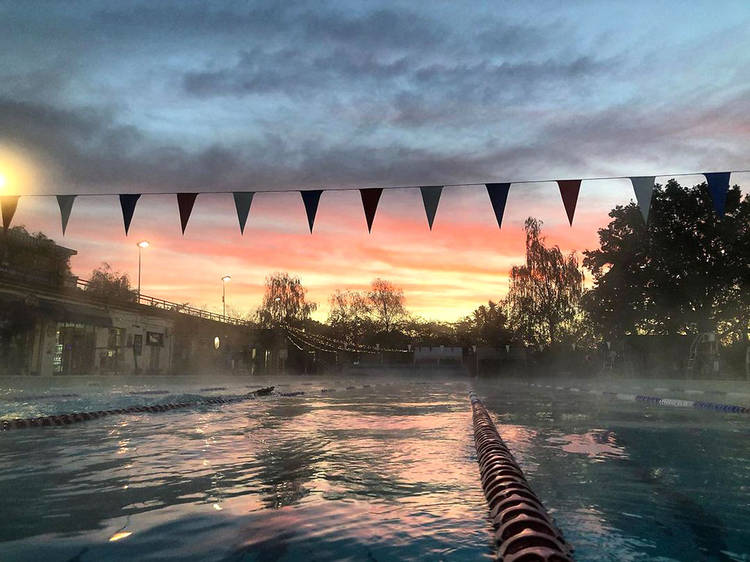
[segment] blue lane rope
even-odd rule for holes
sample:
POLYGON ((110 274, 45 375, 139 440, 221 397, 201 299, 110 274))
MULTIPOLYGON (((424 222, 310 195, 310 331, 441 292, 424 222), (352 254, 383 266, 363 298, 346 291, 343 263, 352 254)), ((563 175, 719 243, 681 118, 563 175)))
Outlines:
MULTIPOLYGON (((687 400, 647 395, 620 393, 609 391, 590 390, 588 393, 626 401, 644 402, 652 405, 703 409, 721 412, 729 413, 750 414, 750 407, 716 402, 687 400)), ((534 383, 529 383, 530 387, 543 388, 576 392, 586 392, 574 387, 568 387, 536 384, 534 383)), ((712 394, 729 394, 719 391, 702 391, 703 393, 712 394)), ((676 392, 680 389, 674 389, 676 392)))

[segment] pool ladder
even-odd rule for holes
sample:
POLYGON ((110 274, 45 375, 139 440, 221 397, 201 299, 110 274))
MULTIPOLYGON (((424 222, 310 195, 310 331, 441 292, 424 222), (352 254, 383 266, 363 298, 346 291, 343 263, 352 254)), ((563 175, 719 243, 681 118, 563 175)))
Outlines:
POLYGON ((566 542, 558 528, 530 487, 521 469, 500 436, 489 414, 479 398, 472 392, 470 396, 472 406, 474 433, 482 486, 490 509, 490 515, 495 532, 495 541, 497 548, 497 559, 506 562, 565 562, 572 561, 573 548, 566 542))

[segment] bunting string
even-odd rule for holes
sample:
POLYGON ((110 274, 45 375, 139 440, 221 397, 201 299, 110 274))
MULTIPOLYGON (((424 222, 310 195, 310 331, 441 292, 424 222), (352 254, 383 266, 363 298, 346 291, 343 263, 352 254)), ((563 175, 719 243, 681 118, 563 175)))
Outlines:
MULTIPOLYGON (((181 229, 184 234, 198 195, 202 193, 209 194, 222 194, 229 193, 233 195, 241 233, 244 233, 254 194, 259 193, 278 193, 299 192, 302 198, 311 234, 323 191, 360 191, 368 232, 371 232, 378 205, 384 190, 405 189, 420 189, 429 228, 432 230, 444 187, 467 187, 484 186, 487 190, 497 223, 500 229, 509 193, 512 186, 556 182, 558 186, 567 218, 572 226, 582 182, 617 180, 627 179, 631 181, 636 200, 645 222, 647 223, 656 177, 679 177, 704 175, 716 215, 721 218, 726 212, 726 200, 732 173, 750 173, 748 169, 717 172, 693 172, 663 173, 646 176, 600 176, 575 179, 538 179, 503 182, 459 183, 446 183, 442 185, 395 185, 371 188, 351 187, 334 187, 322 189, 254 189, 250 191, 220 190, 186 193, 167 192, 123 193, 119 195, 125 233, 127 236, 137 204, 142 195, 175 195, 177 199, 181 229)), ((0 208, 5 232, 9 228, 21 197, 56 197, 60 212, 62 232, 65 235, 75 199, 79 197, 110 196, 114 194, 96 193, 78 193, 74 194, 51 194, 5 195, 0 198, 0 208)))

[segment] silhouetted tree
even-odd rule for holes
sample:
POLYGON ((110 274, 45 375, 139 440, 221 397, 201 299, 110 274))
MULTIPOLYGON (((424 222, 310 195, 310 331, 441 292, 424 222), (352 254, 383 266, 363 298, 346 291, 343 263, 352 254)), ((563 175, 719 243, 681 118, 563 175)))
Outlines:
POLYGON ((530 345, 549 345, 570 339, 577 330, 577 325, 581 319, 580 301, 583 290, 584 277, 575 254, 564 255, 557 246, 547 247, 541 234, 542 221, 530 217, 525 221, 526 241, 526 264, 511 268, 509 291, 505 302, 511 327, 523 342, 530 345))
POLYGON ((75 252, 59 246, 52 240, 40 232, 31 234, 22 226, 15 226, 4 232, 0 229, 0 274, 23 282, 40 283, 56 287, 62 287, 74 279, 71 272, 69 259, 75 252))
POLYGON ((370 317, 372 310, 372 306, 366 295, 358 291, 346 291, 336 290, 329 298, 330 309, 328 319, 328 323, 332 330, 332 335, 338 339, 355 344, 359 344, 368 331, 372 331, 372 321, 370 317))
POLYGON ((726 342, 747 341, 750 324, 750 196, 742 197, 737 185, 730 189, 727 196, 725 217, 721 218, 715 214, 710 194, 705 183, 686 189, 671 179, 665 186, 657 185, 653 194, 648 228, 644 223, 636 203, 616 207, 608 214, 612 219, 606 227, 599 230, 600 248, 585 252, 584 265, 593 272, 594 288, 585 295, 585 307, 602 332, 610 336, 630 334, 682 334, 718 331, 726 342))
POLYGON ((135 293, 131 289, 128 275, 113 271, 109 263, 103 262, 100 267, 92 271, 87 285, 84 291, 87 296, 109 301, 119 301, 134 302, 137 298, 135 293))
POLYGON ((291 277, 287 272, 277 272, 266 277, 265 284, 265 291, 262 304, 257 311, 257 317, 260 325, 267 328, 284 324, 301 325, 317 307, 316 303, 305 301, 306 289, 302 286, 299 278, 291 277))
POLYGON ((481 305, 468 316, 457 323, 457 328, 467 345, 479 344, 495 347, 500 347, 511 341, 511 333, 507 325, 507 318, 500 304, 490 300, 487 305, 481 305))
POLYGON ((367 295, 377 327, 382 331, 389 332, 395 327, 398 322, 406 318, 406 311, 404 307, 404 295, 403 290, 394 286, 391 282, 378 278, 372 282, 371 287, 367 295))

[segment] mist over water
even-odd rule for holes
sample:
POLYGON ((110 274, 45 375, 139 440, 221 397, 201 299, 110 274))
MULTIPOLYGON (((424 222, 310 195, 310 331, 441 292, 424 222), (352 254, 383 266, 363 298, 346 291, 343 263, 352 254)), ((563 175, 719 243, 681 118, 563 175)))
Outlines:
MULTIPOLYGON (((5 378, 0 381, 0 405, 4 418, 171 402, 193 397, 242 394, 270 383, 279 392, 306 392, 296 397, 273 396, 229 405, 207 405, 171 412, 115 416, 62 427, 8 431, 1 435, 0 490, 6 513, 0 532, 0 558, 7 560, 473 560, 491 557, 493 551, 486 504, 479 482, 467 395, 470 388, 479 393, 536 491, 576 549, 577 559, 630 560, 741 560, 748 549, 749 510, 745 501, 750 480, 747 420, 743 416, 681 408, 663 408, 556 388, 594 388, 594 382, 582 380, 543 380, 551 389, 531 387, 526 383, 429 373, 407 378, 373 372, 368 375, 254 378, 136 377, 117 379, 78 377, 41 382, 32 378, 5 378)), ((653 390, 663 383, 686 390, 702 390, 690 381, 601 381, 595 384, 624 392, 653 390)), ((732 391, 750 393, 750 384, 733 384, 732 391)))

